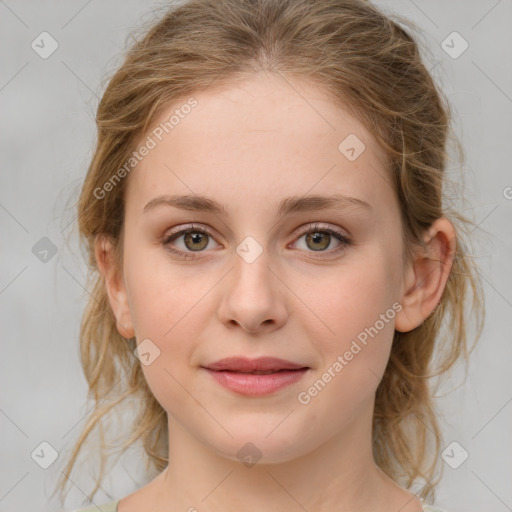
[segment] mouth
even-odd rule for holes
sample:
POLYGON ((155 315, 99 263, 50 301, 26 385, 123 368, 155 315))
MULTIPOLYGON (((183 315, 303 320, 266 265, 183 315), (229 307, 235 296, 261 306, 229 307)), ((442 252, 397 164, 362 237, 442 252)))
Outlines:
POLYGON ((245 373, 264 374, 275 373, 281 371, 287 371, 300 370, 308 367, 304 365, 283 359, 272 357, 261 357, 253 359, 238 356, 225 358, 204 366, 208 369, 214 371, 229 371, 237 373, 245 373))
POLYGON ((301 380, 311 368, 297 363, 275 358, 264 358, 252 359, 239 358, 229 358, 221 360, 202 368, 218 383, 225 388, 239 395, 252 396, 268 395, 276 392, 301 380))
POLYGON ((284 372, 294 372, 309 369, 306 367, 302 367, 304 368, 294 369, 281 369, 262 371, 263 370, 258 371, 254 371, 246 372, 234 370, 212 370, 209 368, 211 371, 224 372, 228 372, 237 374, 256 375, 266 375, 284 372))

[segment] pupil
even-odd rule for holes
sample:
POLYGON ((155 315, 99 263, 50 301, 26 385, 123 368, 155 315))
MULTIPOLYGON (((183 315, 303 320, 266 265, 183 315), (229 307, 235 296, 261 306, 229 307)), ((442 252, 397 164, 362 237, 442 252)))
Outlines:
MULTIPOLYGON (((327 237, 325 233, 319 232, 315 232, 308 235, 308 241, 312 240, 314 244, 321 244, 323 238, 324 242, 321 247, 313 248, 313 250, 318 250, 325 249, 328 245, 328 241, 326 245, 327 237)), ((197 233, 187 233, 186 239, 190 240, 191 239, 194 245, 200 244, 201 240, 204 236, 204 234, 195 232, 197 233)))
POLYGON ((309 235, 308 236, 309 241, 313 240, 313 243, 317 244, 319 243, 323 245, 319 247, 312 247, 313 250, 320 250, 325 249, 328 245, 329 244, 328 239, 325 233, 318 232, 314 232, 309 235), (324 243, 322 244, 322 237, 324 239, 324 243))
MULTIPOLYGON (((202 238, 206 239, 206 237, 201 233, 196 232, 194 233, 187 233, 185 239, 186 243, 190 241, 192 245, 195 245, 195 249, 201 249, 205 247, 204 240, 203 241, 202 238), (200 243, 203 242, 202 244, 200 243)), ((194 250, 193 246, 188 248, 194 250)))

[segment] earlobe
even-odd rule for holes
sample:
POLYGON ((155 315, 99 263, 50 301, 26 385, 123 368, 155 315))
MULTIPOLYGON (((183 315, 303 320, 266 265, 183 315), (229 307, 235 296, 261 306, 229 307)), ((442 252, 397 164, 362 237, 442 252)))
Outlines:
POLYGON ((424 247, 418 247, 413 260, 407 269, 404 281, 404 291, 401 302, 402 309, 396 317, 395 330, 402 332, 408 332, 419 326, 435 309, 440 301, 451 270, 455 253, 456 235, 452 223, 445 218, 439 218, 430 227, 424 237, 424 247))
POLYGON ((103 277, 110 305, 116 320, 116 326, 119 334, 125 338, 133 338, 135 334, 132 321, 125 284, 122 275, 122 269, 118 269, 115 258, 115 248, 111 239, 105 236, 97 236, 95 240, 95 257, 99 270, 103 277))

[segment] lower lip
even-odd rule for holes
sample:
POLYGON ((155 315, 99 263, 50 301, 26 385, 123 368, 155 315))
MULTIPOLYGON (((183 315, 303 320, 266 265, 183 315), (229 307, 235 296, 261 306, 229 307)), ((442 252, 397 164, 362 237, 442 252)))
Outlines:
POLYGON ((230 390, 237 393, 248 396, 259 396, 269 394, 277 391, 287 386, 297 382, 304 376, 308 369, 281 371, 270 374, 255 374, 239 373, 228 371, 215 371, 206 369, 211 376, 220 384, 230 390))

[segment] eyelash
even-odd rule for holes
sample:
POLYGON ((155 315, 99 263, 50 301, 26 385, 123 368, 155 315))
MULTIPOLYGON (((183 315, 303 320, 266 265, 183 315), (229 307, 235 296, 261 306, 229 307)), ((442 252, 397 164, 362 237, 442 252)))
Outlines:
MULTIPOLYGON (((183 235, 197 232, 208 236, 214 239, 213 235, 207 230, 200 225, 190 224, 184 229, 171 233, 163 238, 162 245, 171 252, 186 259, 197 258, 194 252, 203 252, 205 251, 182 251, 170 245, 171 242, 183 235)), ((327 253, 331 255, 336 254, 344 249, 351 244, 351 240, 339 231, 329 228, 323 228, 318 224, 312 225, 307 225, 299 228, 297 235, 297 239, 309 233, 327 233, 334 236, 340 243, 338 247, 329 251, 317 251, 321 253, 327 253)), ((312 253, 316 251, 308 251, 312 253)))

